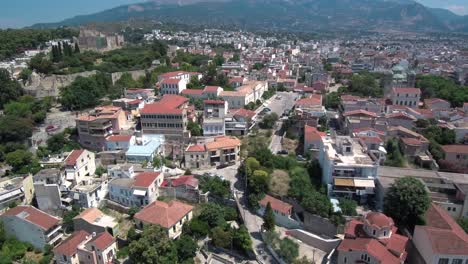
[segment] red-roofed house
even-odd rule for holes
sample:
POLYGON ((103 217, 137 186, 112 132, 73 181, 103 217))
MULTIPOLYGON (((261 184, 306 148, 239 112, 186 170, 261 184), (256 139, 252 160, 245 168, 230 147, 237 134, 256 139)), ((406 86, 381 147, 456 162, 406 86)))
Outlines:
POLYGON ((60 224, 61 220, 46 213, 32 206, 16 206, 3 213, 0 217, 7 235, 15 237, 21 241, 31 243, 36 248, 42 250, 48 244, 53 246, 60 242, 63 236, 62 232, 62 228, 60 224))
POLYGON ((159 84, 160 84, 160 90, 161 94, 171 94, 175 95, 179 94, 186 89, 187 84, 188 82, 184 79, 183 79, 170 78, 162 80, 159 84))
POLYGON ((160 101, 145 105, 141 111, 141 120, 142 130, 144 134, 161 134, 170 139, 173 138, 179 139, 182 137, 188 137, 189 135, 186 126, 188 121, 187 117, 188 113, 188 107, 189 99, 185 97, 176 95, 164 95, 160 101))
POLYGON ((449 110, 451 106, 450 102, 447 101, 439 98, 430 98, 424 100, 424 103, 427 108, 433 110, 433 111, 438 110, 449 110))
POLYGON ((393 264, 399 264, 404 263, 407 256, 406 248, 408 241, 407 237, 397 234, 397 228, 391 218, 381 213, 376 212, 372 212, 367 214, 362 221, 356 220, 352 220, 347 223, 345 227, 345 237, 338 247, 338 264, 353 263, 370 263, 393 264))
POLYGON ((137 228, 143 229, 143 226, 149 224, 154 224, 159 225, 166 230, 169 237, 173 239, 179 237, 182 232, 182 228, 184 224, 192 219, 192 214, 193 206, 175 200, 168 202, 156 201, 150 204, 137 213, 134 217, 137 228))
POLYGON ((312 151, 314 152, 318 151, 321 146, 321 138, 322 136, 326 136, 327 135, 323 132, 318 131, 317 128, 311 126, 305 125, 304 128, 304 156, 308 151, 312 151))
POLYGON ((158 187, 163 183, 163 175, 158 172, 141 172, 133 178, 118 178, 114 179, 109 182, 109 199, 128 207, 136 206, 136 207, 148 205, 157 199, 159 195, 158 187))
POLYGON ((275 223, 278 225, 290 228, 297 226, 297 221, 291 219, 293 206, 286 202, 284 202, 269 195, 265 195, 263 199, 258 202, 260 207, 257 212, 260 216, 264 215, 268 202, 269 203, 273 211, 275 218, 275 223))
POLYGON ((135 137, 131 135, 114 135, 107 138, 106 150, 110 151, 121 150, 129 150, 127 149, 131 146, 130 145, 135 143, 135 137))
POLYGON ((347 131, 350 133, 355 130, 365 128, 374 127, 377 119, 377 114, 373 112, 365 111, 367 110, 359 109, 361 110, 357 110, 346 112, 343 114, 344 118, 344 125, 347 131))
POLYGON ((95 155, 94 153, 84 149, 79 150, 74 150, 69 154, 65 160, 65 173, 67 181, 72 181, 76 184, 81 182, 85 176, 90 176, 94 175, 96 169, 95 160, 95 155))
POLYGON ((408 106, 406 107, 414 108, 418 108, 418 107, 420 100, 421 94, 421 90, 418 88, 393 88, 390 97, 391 100, 393 105, 408 106))
POLYGON ((116 258, 117 248, 117 243, 115 238, 107 232, 103 232, 98 234, 94 233, 89 233, 85 231, 77 231, 55 248, 53 249, 55 262, 62 264, 78 264, 82 263, 97 264, 109 264, 116 258))
POLYGON ((445 210, 432 203, 427 212, 426 213, 426 225, 422 226, 416 225, 413 236, 413 242, 419 254, 424 259, 419 263, 436 264, 466 263, 468 259, 468 235, 464 231, 445 210))
POLYGON ((459 165, 463 167, 463 166, 468 167, 468 145, 458 144, 459 145, 456 144, 452 145, 444 145, 443 144, 442 149, 445 155, 445 160, 451 163, 459 165))
POLYGON ((181 92, 181 95, 191 98, 195 99, 199 99, 203 98, 203 90, 199 89, 186 89, 181 92))

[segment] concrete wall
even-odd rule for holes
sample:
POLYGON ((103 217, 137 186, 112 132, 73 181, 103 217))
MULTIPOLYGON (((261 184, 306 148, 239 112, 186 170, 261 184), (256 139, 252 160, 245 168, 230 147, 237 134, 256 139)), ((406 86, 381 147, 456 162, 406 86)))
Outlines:
MULTIPOLYGON (((128 73, 130 74, 135 81, 139 79, 140 77, 145 76, 146 72, 145 70, 137 70, 133 71, 121 72, 116 72, 111 74, 112 84, 114 84, 120 79, 123 74, 128 73)), ((126 87, 129 88, 136 88, 134 87, 126 87)), ((149 70, 151 70, 150 68, 149 70)))
POLYGON ((340 244, 341 240, 342 239, 325 239, 313 234, 303 230, 295 229, 293 230, 287 230, 288 234, 312 247, 317 248, 327 253, 329 253, 333 250, 340 244))
POLYGON ((46 237, 43 231, 36 226, 26 221, 22 220, 15 216, 6 216, 1 218, 4 226, 5 231, 7 235, 16 237, 18 240, 31 243, 35 248, 42 250, 46 244, 46 237))
POLYGON ((334 237, 337 233, 337 227, 331 222, 327 219, 304 211, 304 219, 303 228, 306 230, 315 234, 327 237, 334 237))
POLYGON ((38 98, 42 98, 48 96, 57 97, 59 96, 60 88, 70 85, 77 77, 88 77, 96 74, 96 71, 87 71, 79 73, 66 75, 51 75, 47 76, 36 74, 35 73, 31 75, 30 79, 26 84, 24 88, 27 94, 29 94, 38 98))
POLYGON ((170 187, 159 187, 159 195, 163 197, 178 198, 192 202, 197 203, 199 203, 201 199, 200 198, 200 191, 198 190, 170 187))

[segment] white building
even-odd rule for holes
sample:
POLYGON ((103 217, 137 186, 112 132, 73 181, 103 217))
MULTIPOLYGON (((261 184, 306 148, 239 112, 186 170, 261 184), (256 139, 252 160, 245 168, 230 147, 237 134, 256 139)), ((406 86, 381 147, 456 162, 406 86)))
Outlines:
POLYGON ((95 155, 94 153, 84 149, 79 150, 73 150, 68 156, 65 160, 65 170, 66 180, 71 181, 75 184, 79 184, 80 182, 84 180, 85 176, 90 176, 94 175, 96 169, 95 162, 95 155))
POLYGON ((108 183, 107 179, 98 179, 87 177, 78 185, 74 186, 70 192, 70 197, 78 204, 82 207, 85 208, 99 207, 104 199, 108 193, 108 183))
POLYGON ((375 186, 374 180, 377 176, 377 172, 379 160, 374 160, 366 153, 365 148, 357 141, 348 136, 334 136, 332 137, 321 137, 322 143, 319 154, 319 161, 322 168, 322 182, 328 185, 328 192, 337 196, 343 196, 351 198, 358 198, 362 201, 366 200, 368 195, 373 195, 375 186))
POLYGON ((418 108, 418 107, 420 100, 421 94, 421 90, 418 88, 393 88, 390 97, 391 95, 391 100, 393 105, 408 106, 406 107, 414 108, 418 108))
POLYGON ((224 100, 228 102, 229 109, 238 109, 243 107, 251 102, 255 102, 258 100, 262 100, 262 96, 264 92, 268 90, 268 83, 265 81, 251 81, 244 85, 237 88, 236 87, 236 91, 224 91, 220 93, 220 97, 224 100))
POLYGON ((228 106, 228 102, 221 100, 204 100, 203 126, 203 132, 204 136, 212 136, 225 135, 225 118, 227 114, 228 106))
POLYGON ((428 264, 464 264, 468 262, 468 235, 464 231, 450 216, 447 212, 435 204, 432 204, 426 213, 426 225, 422 226, 416 225, 413 236, 413 242, 424 262, 428 264))
POLYGON ((175 94, 177 95, 187 88, 187 86, 188 82, 184 79, 180 79, 168 78, 170 79, 165 79, 160 82, 160 91, 162 95, 167 94, 175 94))
POLYGON ((155 201, 159 196, 159 192, 158 188, 162 183, 164 179, 163 175, 158 172, 143 172, 138 174, 133 178, 117 178, 112 180, 109 184, 109 199, 113 201, 128 207, 134 206, 138 207, 147 205, 155 201))
POLYGON ((262 217, 265 213, 266 208, 269 202, 275 218, 275 222, 277 225, 289 228, 297 228, 301 225, 296 220, 292 219, 292 212, 293 206, 287 203, 266 194, 263 199, 258 202, 260 207, 257 212, 262 217))

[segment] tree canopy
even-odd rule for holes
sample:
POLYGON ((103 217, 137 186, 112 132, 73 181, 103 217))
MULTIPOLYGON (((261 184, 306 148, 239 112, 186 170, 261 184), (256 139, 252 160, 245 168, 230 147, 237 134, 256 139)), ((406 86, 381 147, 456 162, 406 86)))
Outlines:
POLYGON ((389 189, 385 197, 384 204, 384 210, 386 214, 394 219, 397 224, 405 226, 412 227, 417 224, 423 223, 423 216, 429 207, 430 203, 429 196, 425 188, 424 184, 417 179, 412 177, 404 177, 396 180, 392 186, 389 189))
POLYGON ((4 105, 11 101, 13 101, 17 99, 22 95, 23 95, 23 90, 18 82, 11 79, 11 77, 8 71, 4 69, 0 69, 0 109, 3 109, 4 105))
POLYGON ((464 102, 468 102, 468 86, 464 86, 458 85, 452 80, 443 77, 431 75, 425 75, 421 76, 417 76, 416 87, 420 88, 422 93, 422 99, 433 98, 439 98, 444 99, 450 102, 453 107, 461 107, 464 102))

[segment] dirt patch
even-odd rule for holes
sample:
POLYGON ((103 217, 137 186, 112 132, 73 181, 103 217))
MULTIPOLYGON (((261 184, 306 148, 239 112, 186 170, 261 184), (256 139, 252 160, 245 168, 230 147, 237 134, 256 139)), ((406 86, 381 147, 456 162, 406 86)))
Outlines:
POLYGON ((288 192, 290 179, 289 175, 286 171, 282 170, 274 170, 272 174, 271 175, 270 185, 270 189, 272 193, 280 196, 286 196, 288 192))
POLYGON ((298 140, 294 140, 284 137, 282 140, 282 148, 290 153, 296 153, 296 148, 297 150, 299 142, 298 140))

